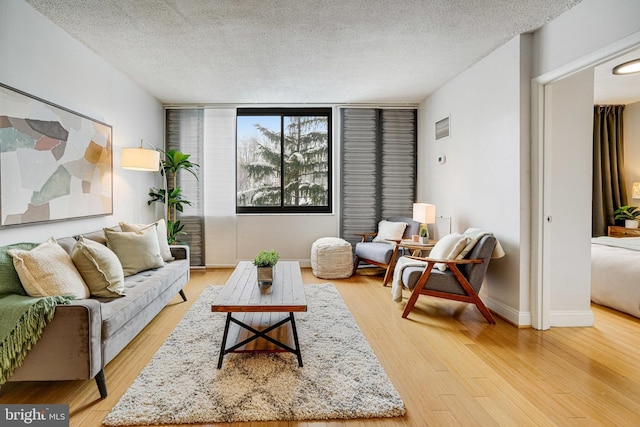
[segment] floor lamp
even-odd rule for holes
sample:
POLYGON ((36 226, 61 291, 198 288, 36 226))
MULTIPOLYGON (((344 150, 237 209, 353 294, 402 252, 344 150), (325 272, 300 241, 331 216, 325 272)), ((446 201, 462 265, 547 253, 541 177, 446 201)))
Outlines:
MULTIPOLYGON (((155 149, 152 145, 141 140, 139 147, 131 148, 123 148, 121 156, 121 168, 126 169, 140 171, 158 172, 161 166, 160 156, 160 152, 155 149), (151 149, 144 148, 142 144, 147 144, 151 149)), ((167 191, 167 181, 166 174, 162 169, 163 182, 165 195, 164 200, 164 212, 163 217, 166 223, 168 198, 167 191)))

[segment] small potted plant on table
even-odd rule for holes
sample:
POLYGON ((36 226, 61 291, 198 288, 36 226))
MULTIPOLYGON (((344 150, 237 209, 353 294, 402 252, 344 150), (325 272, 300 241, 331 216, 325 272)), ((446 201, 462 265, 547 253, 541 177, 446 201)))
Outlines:
POLYGON ((263 285, 270 286, 273 282, 273 268, 279 259, 279 255, 277 251, 273 250, 263 250, 254 258, 253 262, 257 269, 258 284, 263 285))
POLYGON ((620 207, 614 211, 614 220, 625 220, 625 228, 638 228, 639 222, 638 218, 640 215, 640 211, 637 207, 626 205, 620 207))

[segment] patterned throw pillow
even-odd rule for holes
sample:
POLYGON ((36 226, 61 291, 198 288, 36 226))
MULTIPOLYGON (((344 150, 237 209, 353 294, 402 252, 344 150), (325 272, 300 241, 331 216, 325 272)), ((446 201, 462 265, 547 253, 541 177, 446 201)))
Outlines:
POLYGON ((89 297, 89 291, 80 274, 73 263, 68 253, 60 246, 56 242, 54 238, 50 238, 47 242, 42 243, 32 250, 12 249, 7 252, 13 259, 14 266, 25 290, 30 297, 43 297, 64 295, 73 297, 77 299, 83 299, 89 297))
POLYGON ((139 272, 164 266, 164 261, 160 253, 157 235, 155 227, 150 227, 140 231, 134 232, 118 232, 108 228, 104 229, 105 235, 107 239, 107 246, 116 254, 122 265, 125 278, 139 272))
POLYGON ((71 253, 71 258, 84 280, 90 291, 91 295, 99 297, 118 297, 125 294, 124 277, 123 267, 115 253, 106 246, 93 240, 80 237, 78 242, 75 245, 71 253))

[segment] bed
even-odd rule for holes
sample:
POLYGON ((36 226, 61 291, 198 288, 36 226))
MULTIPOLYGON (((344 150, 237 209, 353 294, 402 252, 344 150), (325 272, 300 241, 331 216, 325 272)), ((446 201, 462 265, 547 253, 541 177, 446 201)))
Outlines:
POLYGON ((609 307, 640 318, 640 237, 627 237, 623 238, 603 236, 592 238, 591 253, 591 300, 595 303, 609 307))

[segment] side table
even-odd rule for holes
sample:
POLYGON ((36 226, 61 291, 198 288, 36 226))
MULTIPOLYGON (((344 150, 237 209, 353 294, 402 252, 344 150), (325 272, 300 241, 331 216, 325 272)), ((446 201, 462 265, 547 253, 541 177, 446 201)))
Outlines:
MULTIPOLYGON (((429 242, 425 244, 415 242, 411 239, 405 239, 399 241, 395 240, 390 242, 396 243, 395 244, 394 252, 392 256, 393 263, 387 267, 391 269, 389 277, 393 277, 393 270, 395 269, 395 265, 397 261, 398 252, 401 248, 403 250, 405 249, 410 250, 412 256, 422 256, 422 251, 428 252, 432 250, 436 243, 436 240, 429 240, 429 242)), ((387 285, 386 281, 383 286, 387 285)))

